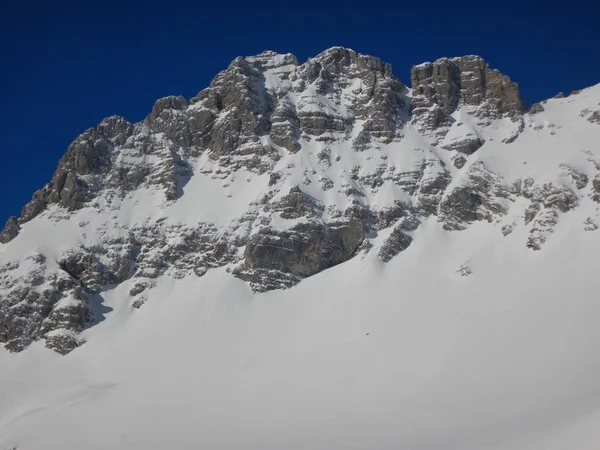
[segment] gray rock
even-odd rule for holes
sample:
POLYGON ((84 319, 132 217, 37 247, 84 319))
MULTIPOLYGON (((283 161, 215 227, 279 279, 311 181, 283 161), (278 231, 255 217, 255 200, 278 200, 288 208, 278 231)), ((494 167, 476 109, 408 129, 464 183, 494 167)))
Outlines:
POLYGON ((152 283, 145 281, 139 281, 129 290, 129 295, 133 297, 138 295, 145 291, 145 290, 154 286, 154 283, 152 283))
POLYGON ((524 112, 524 102, 519 96, 518 85, 496 70, 491 70, 486 62, 478 56, 465 56, 456 58, 444 58, 437 60, 433 63, 427 63, 412 67, 411 80, 417 106, 429 102, 439 105, 444 113, 449 114, 456 110, 461 101, 467 106, 478 107, 475 111, 478 115, 494 117, 504 114, 512 114, 524 112))
POLYGON ((350 259, 364 240, 364 228, 361 222, 351 220, 346 222, 337 222, 326 224, 300 224, 287 231, 279 231, 271 229, 264 229, 249 238, 244 254, 244 267, 233 274, 240 278, 249 280, 254 290, 264 290, 271 287, 258 285, 256 277, 250 277, 249 272, 259 269, 261 275, 266 271, 271 271, 270 275, 287 284, 315 274, 320 271, 338 264, 350 259))
POLYGON ((521 191, 521 195, 531 201, 525 212, 524 222, 528 224, 533 221, 530 236, 527 242, 527 246, 534 250, 540 250, 542 246, 553 232, 553 228, 558 222, 559 216, 558 212, 564 213, 576 208, 579 204, 579 200, 576 194, 567 187, 563 185, 556 185, 552 183, 535 184, 534 180, 527 178, 522 184, 521 191))
POLYGON ((513 232, 514 230, 515 225, 513 224, 508 224, 503 226, 501 231, 502 231, 503 236, 507 236, 513 232))
POLYGON ((286 101, 280 101, 277 105, 271 116, 271 127, 270 138, 275 144, 285 148, 290 152, 295 153, 300 149, 300 145, 298 141, 301 133, 300 128, 300 120, 295 109, 294 105, 286 101))
POLYGON ((444 149, 451 151, 457 151, 469 155, 473 154, 477 150, 484 145, 485 141, 479 137, 473 136, 467 136, 465 139, 459 140, 443 146, 444 149))
POLYGON ((54 273, 48 270, 43 255, 34 255, 28 259, 33 263, 27 275, 14 275, 12 269, 0 271, 0 342, 5 343, 5 348, 10 351, 20 351, 27 347, 31 342, 59 329, 65 329, 81 331, 84 325, 92 318, 91 311, 87 305, 87 297, 81 288, 79 282, 64 273, 54 273))
POLYGON ((189 104, 187 100, 182 96, 168 96, 157 100, 154 105, 151 113, 146 120, 152 121, 159 117, 164 110, 185 110, 189 104))
POLYGON ((303 132, 313 135, 318 136, 328 132, 344 132, 350 127, 351 123, 343 117, 330 114, 320 111, 301 111, 298 115, 299 122, 303 132))
POLYGON ((45 338, 45 346, 50 349, 62 355, 66 355, 72 351, 76 348, 84 344, 85 340, 71 333, 62 332, 54 334, 45 338))
POLYGON ((460 276, 467 277, 473 274, 473 270, 471 269, 469 265, 469 261, 468 261, 464 263, 458 268, 457 272, 460 276))
POLYGON ((589 217, 584 221, 584 230, 587 231, 595 231, 599 229, 599 227, 597 223, 593 218, 589 217))
POLYGON ((440 205, 440 217, 445 217, 444 228, 448 230, 462 230, 466 228, 465 224, 476 221, 480 218, 479 210, 483 202, 480 191, 466 186, 462 186, 456 188, 448 195, 440 205))
POLYGON ((272 205, 273 211, 279 213, 282 218, 287 219, 295 219, 308 215, 313 216, 320 215, 323 211, 323 207, 317 200, 305 193, 298 187, 293 187, 287 195, 283 197, 272 205))
POLYGON ((99 189, 99 179, 104 177, 111 166, 110 154, 112 146, 96 129, 91 128, 78 137, 69 147, 66 154, 60 161, 52 181, 41 190, 36 192, 29 204, 24 207, 20 219, 21 223, 27 222, 37 216, 50 204, 58 204, 63 207, 71 210, 80 208, 86 201, 90 200, 99 189))
POLYGON ((547 208, 541 211, 536 217, 528 239, 526 244, 528 248, 539 251, 548 238, 553 232, 553 228, 558 222, 558 215, 555 209, 547 208))
POLYGON ((584 173, 572 167, 562 163, 561 168, 563 173, 571 178, 575 184, 576 188, 580 190, 585 188, 589 182, 589 177, 584 173))
POLYGON ((276 172, 272 172, 269 176, 269 184, 267 185, 271 186, 275 185, 282 177, 282 176, 280 173, 276 172))
POLYGON ((593 112, 587 119, 590 123, 593 123, 600 124, 600 110, 597 110, 593 112))
MULTIPOLYGON (((377 214, 377 229, 381 230, 386 228, 397 223, 399 219, 403 218, 407 216, 407 208, 409 208, 409 205, 405 205, 398 201, 394 206, 381 209, 377 214)), ((417 222, 419 220, 415 219, 417 222)))
POLYGON ((598 203, 600 203, 600 174, 599 174, 597 175, 596 175, 592 182, 592 192, 591 196, 594 201, 598 203))
MULTIPOLYGON (((518 124, 518 129, 511 133, 511 135, 503 139, 502 138, 502 143, 509 144, 515 141, 521 134, 524 131, 525 127, 525 122, 523 118, 524 117, 517 117, 516 120, 518 124)), ((514 116, 513 118, 513 122, 515 120, 514 116)))
POLYGON ((253 292, 258 293, 274 290, 291 288, 300 282, 303 278, 275 269, 251 268, 249 269, 242 265, 233 270, 232 273, 235 277, 248 282, 253 292))
MULTIPOLYGON (((318 94, 331 96, 339 103, 341 90, 351 85, 352 80, 360 81, 362 87, 357 91, 352 107, 353 117, 346 117, 340 114, 333 114, 329 111, 312 109, 298 112, 302 131, 308 134, 319 136, 325 133, 343 133, 349 130, 355 119, 365 120, 362 132, 354 142, 355 148, 363 148, 375 138, 388 143, 399 135, 399 130, 408 117, 403 113, 407 103, 405 96, 407 89, 391 72, 391 66, 374 57, 358 54, 351 50, 340 47, 335 47, 325 51, 298 68, 299 77, 306 80, 303 91, 308 84, 316 85, 318 94)), ((309 95, 307 99, 314 102, 309 95)))
POLYGON ((552 208, 562 212, 568 212, 579 205, 579 199, 575 193, 565 186, 552 184, 553 183, 545 183, 540 185, 536 185, 524 193, 525 196, 533 201, 539 201, 547 208, 552 208))
POLYGON ((122 117, 118 116, 110 116, 100 122, 96 128, 99 134, 114 145, 124 145, 128 138, 133 135, 135 129, 133 124, 132 124, 122 117))
POLYGON ((85 324, 92 321, 93 316, 88 304, 88 300, 86 295, 81 288, 76 287, 68 301, 63 304, 59 302, 56 303, 48 316, 44 321, 40 329, 41 335, 52 335, 51 331, 60 330, 66 330, 74 332, 79 332, 83 330, 85 324))
POLYGON ((479 161, 470 166, 463 179, 449 192, 445 194, 438 207, 438 220, 443 223, 443 227, 448 230, 463 230, 469 224, 475 221, 484 220, 490 222, 508 212, 508 203, 516 192, 509 186, 505 185, 501 177, 487 169, 483 163, 479 161))
POLYGON ((536 114, 546 111, 541 103, 535 103, 533 104, 532 104, 528 111, 529 114, 536 114))
POLYGON ((146 302, 148 300, 144 297, 140 297, 138 298, 137 298, 132 302, 131 306, 136 309, 140 309, 146 302))
POLYGON ((436 213, 438 205, 442 198, 444 192, 451 180, 451 176, 444 166, 442 160, 428 159, 415 164, 413 170, 402 172, 393 172, 383 177, 386 180, 390 179, 410 196, 414 196, 416 200, 415 208, 420 216, 428 216, 436 213))
POLYGON ((412 242, 412 237, 408 235, 403 231, 401 226, 397 226, 392 232, 389 237, 385 240, 380 249, 378 255, 383 262, 388 262, 401 252, 407 249, 412 242))
POLYGON ((18 218, 11 216, 7 221, 4 228, 0 233, 0 244, 8 243, 15 238, 19 234, 20 230, 20 226, 18 218))
POLYGON ((266 50, 257 55, 245 58, 252 66, 261 71, 288 66, 290 65, 295 66, 299 65, 297 57, 290 53, 282 55, 270 50, 266 50))
POLYGON ((461 169, 465 164, 467 160, 466 157, 465 157, 461 155, 458 155, 452 158, 453 165, 458 169, 461 169))
POLYGON ((99 293, 103 286, 117 282, 117 276, 113 273, 105 266, 94 255, 84 252, 70 252, 59 262, 59 266, 74 279, 79 281, 87 291, 94 293, 99 293))
POLYGON ((227 69, 219 74, 211 83, 206 103, 213 103, 218 111, 227 111, 226 120, 216 121, 211 131, 209 145, 212 154, 216 157, 235 153, 237 149, 248 143, 253 142, 256 137, 269 133, 270 127, 269 118, 273 110, 274 99, 265 90, 263 84, 263 75, 243 58, 239 57, 234 60, 227 69))

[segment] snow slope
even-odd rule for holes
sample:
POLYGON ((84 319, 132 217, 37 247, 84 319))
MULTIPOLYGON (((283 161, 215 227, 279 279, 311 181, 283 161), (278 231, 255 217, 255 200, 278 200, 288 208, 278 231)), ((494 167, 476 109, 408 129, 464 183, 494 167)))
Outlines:
POLYGON ((385 266, 370 253, 305 280, 293 289, 253 295, 245 284, 220 270, 209 271, 205 277, 162 282, 144 307, 133 314, 117 289, 107 296, 108 318, 86 332, 87 344, 62 358, 39 345, 17 355, 0 354, 2 446, 29 449, 81 448, 94 449, 200 448, 303 448, 595 449, 600 438, 598 423, 600 408, 600 343, 597 263, 598 233, 577 233, 567 225, 555 243, 541 253, 532 253, 513 239, 480 225, 472 234, 442 232, 431 222, 406 252, 385 266), (460 277, 455 270, 468 258, 474 274, 460 277))

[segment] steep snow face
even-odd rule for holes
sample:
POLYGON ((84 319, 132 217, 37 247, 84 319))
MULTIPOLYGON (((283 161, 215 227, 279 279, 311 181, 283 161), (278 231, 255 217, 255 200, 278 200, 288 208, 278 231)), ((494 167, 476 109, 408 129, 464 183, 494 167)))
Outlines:
POLYGON ((477 449, 592 450, 597 444, 600 400, 598 344, 597 259, 598 233, 581 233, 581 222, 568 215, 540 253, 528 250, 518 230, 505 238, 497 227, 477 223, 465 232, 444 232, 432 217, 415 232, 413 245, 385 265, 374 250, 309 278, 291 289, 256 294, 221 268, 208 271, 202 278, 189 276, 179 280, 163 275, 140 310, 130 308, 127 287, 120 286, 104 295, 105 320, 82 333, 87 343, 64 357, 51 353, 38 342, 19 354, 0 353, 2 448, 54 449, 58 447, 94 449, 111 448, 136 449, 163 448, 176 443, 181 448, 325 448, 384 448, 477 449))
POLYGON ((336 46, 300 65, 294 55, 269 52, 235 60, 192 100, 172 96, 157 101, 150 115, 138 125, 113 116, 79 136, 69 147, 50 183, 36 193, 19 218, 10 219, 0 237, 0 375, 0 448, 160 448, 174 445, 185 448, 314 448, 533 449, 595 449, 600 403, 596 287, 600 213, 600 84, 567 97, 551 99, 524 113, 516 84, 473 55, 414 66, 409 90, 381 60, 336 46))

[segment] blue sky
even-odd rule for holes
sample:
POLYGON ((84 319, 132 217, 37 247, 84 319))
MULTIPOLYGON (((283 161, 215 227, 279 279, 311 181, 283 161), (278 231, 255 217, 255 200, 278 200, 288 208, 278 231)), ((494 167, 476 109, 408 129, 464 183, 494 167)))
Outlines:
POLYGON ((591 1, 550 2, 454 2, 431 0, 427 2, 347 1, 256 2, 231 0, 187 3, 169 2, 121 5, 102 2, 57 3, 37 6, 24 2, 3 7, 0 17, 0 49, 3 61, 0 70, 1 109, 0 223, 10 215, 17 215, 34 192, 49 181, 59 159, 75 136, 110 115, 117 114, 137 122, 147 116, 156 98, 179 93, 189 98, 208 85, 213 76, 238 55, 252 55, 266 49, 293 53, 302 61, 331 46, 339 45, 377 56, 392 64, 394 73, 408 84, 411 65, 445 56, 478 54, 520 84, 522 96, 529 103, 600 82, 600 6, 591 1))

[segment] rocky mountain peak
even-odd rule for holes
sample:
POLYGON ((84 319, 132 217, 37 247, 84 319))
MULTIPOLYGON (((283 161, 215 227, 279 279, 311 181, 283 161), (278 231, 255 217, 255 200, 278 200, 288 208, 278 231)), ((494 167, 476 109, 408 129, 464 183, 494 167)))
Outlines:
MULTIPOLYGON (((190 101, 178 95, 158 99, 146 119, 134 124, 119 116, 108 117, 76 138, 66 151, 49 183, 34 194, 19 218, 10 218, 0 236, 0 340, 10 350, 21 350, 37 339, 44 339, 48 346, 64 354, 83 343, 79 333, 96 320, 105 292, 121 288, 134 309, 141 307, 162 278, 202 277, 210 270, 222 268, 257 292, 293 287, 305 278, 371 251, 384 263, 392 260, 412 245, 425 221, 447 231, 466 230, 478 222, 497 228, 508 238, 517 227, 523 247, 540 251, 563 215, 590 202, 595 205, 600 199, 600 156, 584 145, 568 149, 570 157, 539 155, 531 148, 557 146, 557 134, 571 140, 572 130, 578 130, 578 142, 598 135, 598 88, 582 91, 576 96, 549 100, 546 109, 563 110, 570 127, 553 124, 544 109, 534 115, 526 113, 516 84, 476 56, 446 58, 412 67, 410 90, 393 74, 389 63, 342 47, 332 47, 301 64, 294 55, 268 51, 235 60, 190 101), (529 171, 537 163, 544 169, 529 171)), ((596 219, 590 216, 585 228, 593 229, 596 219)))
POLYGON ((19 218, 12 216, 8 218, 8 219, 3 230, 0 233, 0 243, 8 243, 18 235, 20 229, 19 218))
POLYGON ((322 65, 329 73, 336 74, 342 74, 353 69, 359 71, 368 71, 378 73, 384 76, 391 75, 391 64, 383 62, 378 58, 373 56, 360 54, 351 49, 340 47, 332 47, 322 52, 308 61, 315 61, 322 65))
POLYGON ((492 70, 484 59, 475 55, 469 55, 455 58, 441 58, 433 62, 429 62, 414 66, 411 71, 411 81, 414 95, 418 105, 437 104, 445 114, 452 114, 461 104, 472 109, 477 114, 489 117, 498 117, 504 114, 515 114, 522 113, 525 109, 525 104, 519 95, 518 85, 497 70, 492 70))
POLYGON ((282 54, 269 50, 266 50, 257 55, 242 58, 259 70, 264 71, 268 69, 273 69, 289 65, 298 66, 299 64, 298 59, 292 53, 282 54))

